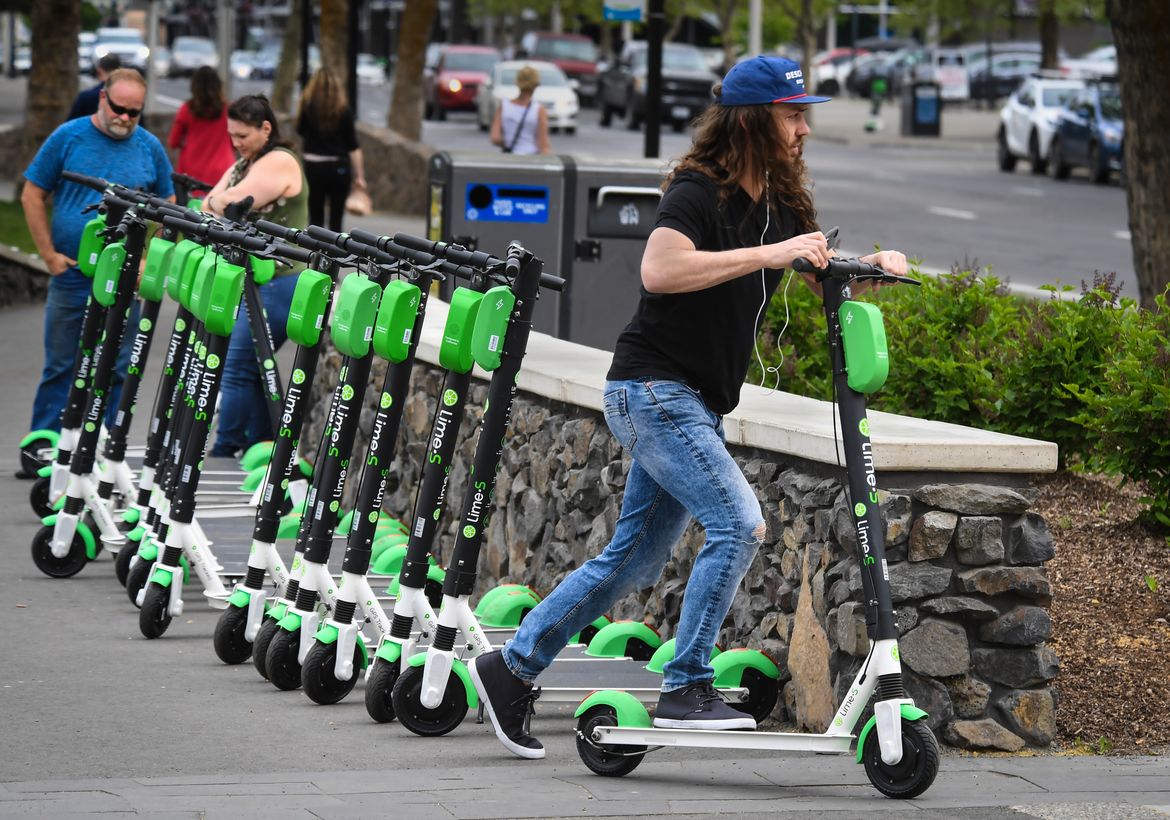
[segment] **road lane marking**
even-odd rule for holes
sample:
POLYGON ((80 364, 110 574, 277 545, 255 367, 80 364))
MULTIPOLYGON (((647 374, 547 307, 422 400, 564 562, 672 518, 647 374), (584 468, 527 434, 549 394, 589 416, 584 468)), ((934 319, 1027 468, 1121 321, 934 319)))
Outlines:
POLYGON ((952 218, 966 220, 975 220, 977 217, 974 212, 965 210, 948 208, 936 206, 932 206, 928 208, 928 212, 937 215, 952 218))
POLYGON ((1128 230, 1118 230, 1113 233, 1113 237, 1126 241, 1130 241, 1132 237, 1131 236, 1131 232, 1128 230))

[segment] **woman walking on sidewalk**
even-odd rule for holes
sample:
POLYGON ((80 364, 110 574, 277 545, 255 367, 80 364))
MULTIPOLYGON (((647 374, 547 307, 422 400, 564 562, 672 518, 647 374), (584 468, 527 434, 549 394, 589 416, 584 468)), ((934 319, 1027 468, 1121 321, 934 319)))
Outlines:
POLYGON ((303 141, 303 156, 309 188, 309 221, 339 233, 342 229, 342 218, 347 198, 353 190, 365 192, 367 188, 364 174, 362 153, 357 140, 354 115, 348 104, 344 87, 327 67, 321 67, 308 83, 299 105, 296 128, 303 141), (325 214, 328 206, 328 222, 325 214))

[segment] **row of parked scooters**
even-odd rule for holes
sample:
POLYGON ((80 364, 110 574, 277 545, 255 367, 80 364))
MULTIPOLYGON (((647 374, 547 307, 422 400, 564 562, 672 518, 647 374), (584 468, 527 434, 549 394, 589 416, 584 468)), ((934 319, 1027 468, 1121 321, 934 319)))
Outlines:
MULTIPOLYGON (((279 690, 301 689, 319 705, 341 702, 365 673, 365 708, 375 722, 397 721, 419 736, 445 735, 481 704, 464 660, 492 650, 541 599, 528 586, 498 585, 470 606, 500 458, 539 291, 564 287, 532 253, 514 242, 503 257, 408 235, 339 234, 312 225, 303 230, 249 218, 246 201, 219 218, 96 178, 67 173, 66 179, 102 192, 79 252, 79 265, 94 280, 61 431, 32 431, 21 443, 22 457, 39 473, 29 498, 44 523, 32 540, 32 560, 49 577, 72 577, 105 550, 115 555, 116 574, 139 611, 139 629, 147 639, 161 638, 184 608, 183 587, 194 576, 211 606, 222 609, 211 644, 226 665, 248 662, 279 690), (444 374, 411 515, 405 524, 382 509, 432 285, 444 277, 454 282, 439 338, 438 365, 444 374), (230 338, 240 320, 249 322, 275 438, 234 460, 205 459, 230 338), (436 544, 475 365, 491 376, 450 556, 441 563, 436 544), (286 329, 295 351, 288 384, 282 387, 258 289, 285 265, 300 266, 286 329), (128 447, 128 436, 163 301, 168 296, 178 304, 141 452, 128 447), (313 465, 301 457, 301 438, 327 340, 342 356, 313 465), (200 519, 230 543, 232 521, 253 523, 245 569, 227 574, 200 519), (386 362, 364 453, 354 448, 376 357, 386 362), (112 425, 104 426, 118 351, 132 332, 131 358, 112 425), (328 567, 334 543, 346 543, 339 578, 328 567), (352 510, 341 509, 347 483, 360 464, 352 510), (295 541, 288 564, 277 546, 295 541)), ((578 702, 577 752, 598 775, 623 775, 635 769, 650 745, 702 745, 847 754, 854 740, 870 781, 888 797, 914 797, 929 787, 938 769, 937 744, 902 687, 887 579, 883 578, 877 505, 858 503, 854 518, 874 535, 874 552, 862 562, 865 591, 874 616, 872 652, 826 734, 736 733, 651 729, 643 703, 658 701, 658 686, 622 691, 541 687, 544 701, 578 702), (875 691, 875 712, 857 738, 851 732, 875 691)), ((770 715, 777 700, 779 671, 771 659, 756 650, 734 649, 714 653, 715 687, 760 722, 770 715)), ((674 651, 648 624, 600 619, 578 634, 570 650, 660 672, 674 651)), ((847 283, 859 277, 906 281, 853 259, 822 271, 835 358, 841 356, 839 310, 847 306, 847 283)), ((845 360, 839 363, 847 456, 869 445, 862 385, 844 381, 845 360)), ((860 499, 868 488, 862 460, 848 456, 851 490, 860 499)), ((865 344, 866 355, 885 369, 884 334, 865 344)), ((203 183, 176 174, 179 190, 199 189, 203 183)), ((865 325, 880 331, 880 313, 865 325)))

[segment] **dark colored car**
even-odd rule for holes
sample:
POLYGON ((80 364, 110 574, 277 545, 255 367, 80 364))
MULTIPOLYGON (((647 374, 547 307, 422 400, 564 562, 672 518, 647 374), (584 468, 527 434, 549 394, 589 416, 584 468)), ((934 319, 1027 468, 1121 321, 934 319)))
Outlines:
POLYGON ((1114 170, 1124 174, 1123 157, 1124 133, 1123 110, 1118 86, 1113 82, 1090 83, 1078 93, 1058 116, 1050 149, 1048 167, 1054 179, 1067 179, 1073 167, 1086 167, 1092 180, 1099 184, 1107 184, 1114 170))
MULTIPOLYGON (((719 79, 710 69, 702 51, 692 46, 667 42, 663 47, 662 84, 662 122, 671 124, 674 131, 682 131, 691 120, 706 109, 713 101, 712 87, 719 79)), ((609 126, 615 113, 624 115, 627 127, 632 130, 638 130, 645 117, 648 65, 648 54, 645 42, 630 42, 620 59, 600 75, 598 96, 601 109, 600 125, 609 126)))
POLYGON ((494 47, 466 45, 450 45, 443 49, 433 74, 426 84, 424 94, 424 116, 428 119, 444 120, 448 111, 465 110, 473 112, 476 108, 476 97, 479 86, 486 81, 492 69, 501 58, 500 52, 494 47))
POLYGON ((1018 52, 1016 53, 994 53, 989 65, 985 62, 970 74, 970 98, 977 100, 996 100, 1010 96, 1023 82, 1040 68, 1041 58, 1039 54, 1018 52))
POLYGON ((567 33, 531 32, 523 37, 522 44, 526 58, 554 63, 576 86, 576 90, 582 104, 592 104, 596 98, 598 86, 598 51, 592 40, 583 35, 567 33))

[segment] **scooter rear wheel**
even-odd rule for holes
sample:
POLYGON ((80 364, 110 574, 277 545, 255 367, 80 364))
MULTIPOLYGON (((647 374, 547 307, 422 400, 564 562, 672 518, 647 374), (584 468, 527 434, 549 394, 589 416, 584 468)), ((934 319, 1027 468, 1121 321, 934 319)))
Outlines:
POLYGON ((49 498, 50 480, 49 476, 37 476, 30 486, 29 499, 32 510, 38 517, 43 518, 53 514, 54 510, 49 498))
POLYGON ((337 642, 324 644, 314 640, 314 644, 307 654, 302 670, 301 683, 306 695, 314 702, 323 705, 330 705, 340 702, 351 692, 356 684, 362 665, 362 652, 360 647, 355 645, 353 652, 353 673, 348 680, 339 680, 335 675, 335 666, 337 655, 337 642))
POLYGON ((747 700, 738 704, 732 704, 734 708, 749 714, 759 723, 770 717, 778 699, 779 691, 779 681, 753 668, 748 668, 743 671, 741 685, 747 688, 748 694, 747 700))
POLYGON ((252 654, 253 665, 261 676, 265 679, 269 679, 267 664, 267 653, 272 640, 279 628, 279 621, 265 615, 260 628, 253 643, 252 654))
POLYGON ((241 664, 252 656, 253 644, 244 638, 247 625, 248 608, 230 605, 224 610, 218 620, 213 637, 213 647, 218 658, 226 664, 233 665, 241 664))
POLYGON ((52 440, 46 437, 40 437, 30 441, 20 448, 20 459, 22 468, 26 474, 35 475, 37 471, 51 460, 51 454, 55 444, 52 440))
POLYGON ((54 557, 51 547, 54 531, 54 526, 43 526, 35 535, 31 544, 31 552, 34 563, 41 572, 50 577, 57 578, 71 577, 81 571, 88 562, 84 541, 80 533, 75 533, 71 542, 69 552, 62 558, 54 557))
POLYGON ((266 653, 266 667, 269 681, 280 690, 290 691, 300 688, 302 668, 298 660, 300 639, 303 637, 299 628, 295 631, 278 628, 272 638, 266 653))
POLYGON ((939 751, 937 742, 931 729, 923 721, 909 721, 902 719, 901 725, 903 756, 898 763, 891 765, 885 763, 882 758, 876 729, 869 731, 863 749, 863 761, 866 773, 874 787, 887 797, 899 799, 910 799, 918 796, 928 789, 937 775, 939 764, 939 751))
POLYGON ((631 773, 642 761, 646 750, 646 746, 607 746, 599 744, 592 740, 592 732, 599 726, 618 726, 616 713, 611 706, 599 705, 588 709, 578 720, 576 745, 579 756, 588 768, 596 774, 611 777, 619 777, 631 773))
POLYGON ((392 691, 393 707, 400 723, 415 734, 422 736, 442 736, 456 728, 463 720, 467 712, 467 696, 462 681, 454 671, 450 673, 442 699, 436 708, 430 709, 422 705, 420 697, 424 666, 411 666, 400 673, 392 691))
POLYGON ((365 692, 365 704, 367 712, 375 722, 386 723, 394 721, 396 716, 392 699, 392 691, 399 674, 399 665, 376 657, 366 681, 365 692))
MULTIPOLYGON (((139 624, 141 633, 148 639, 155 639, 161 637, 168 629, 172 619, 169 609, 170 589, 155 583, 151 583, 147 585, 142 606, 139 615, 139 624)), ((171 583, 178 583, 177 579, 171 583)))

